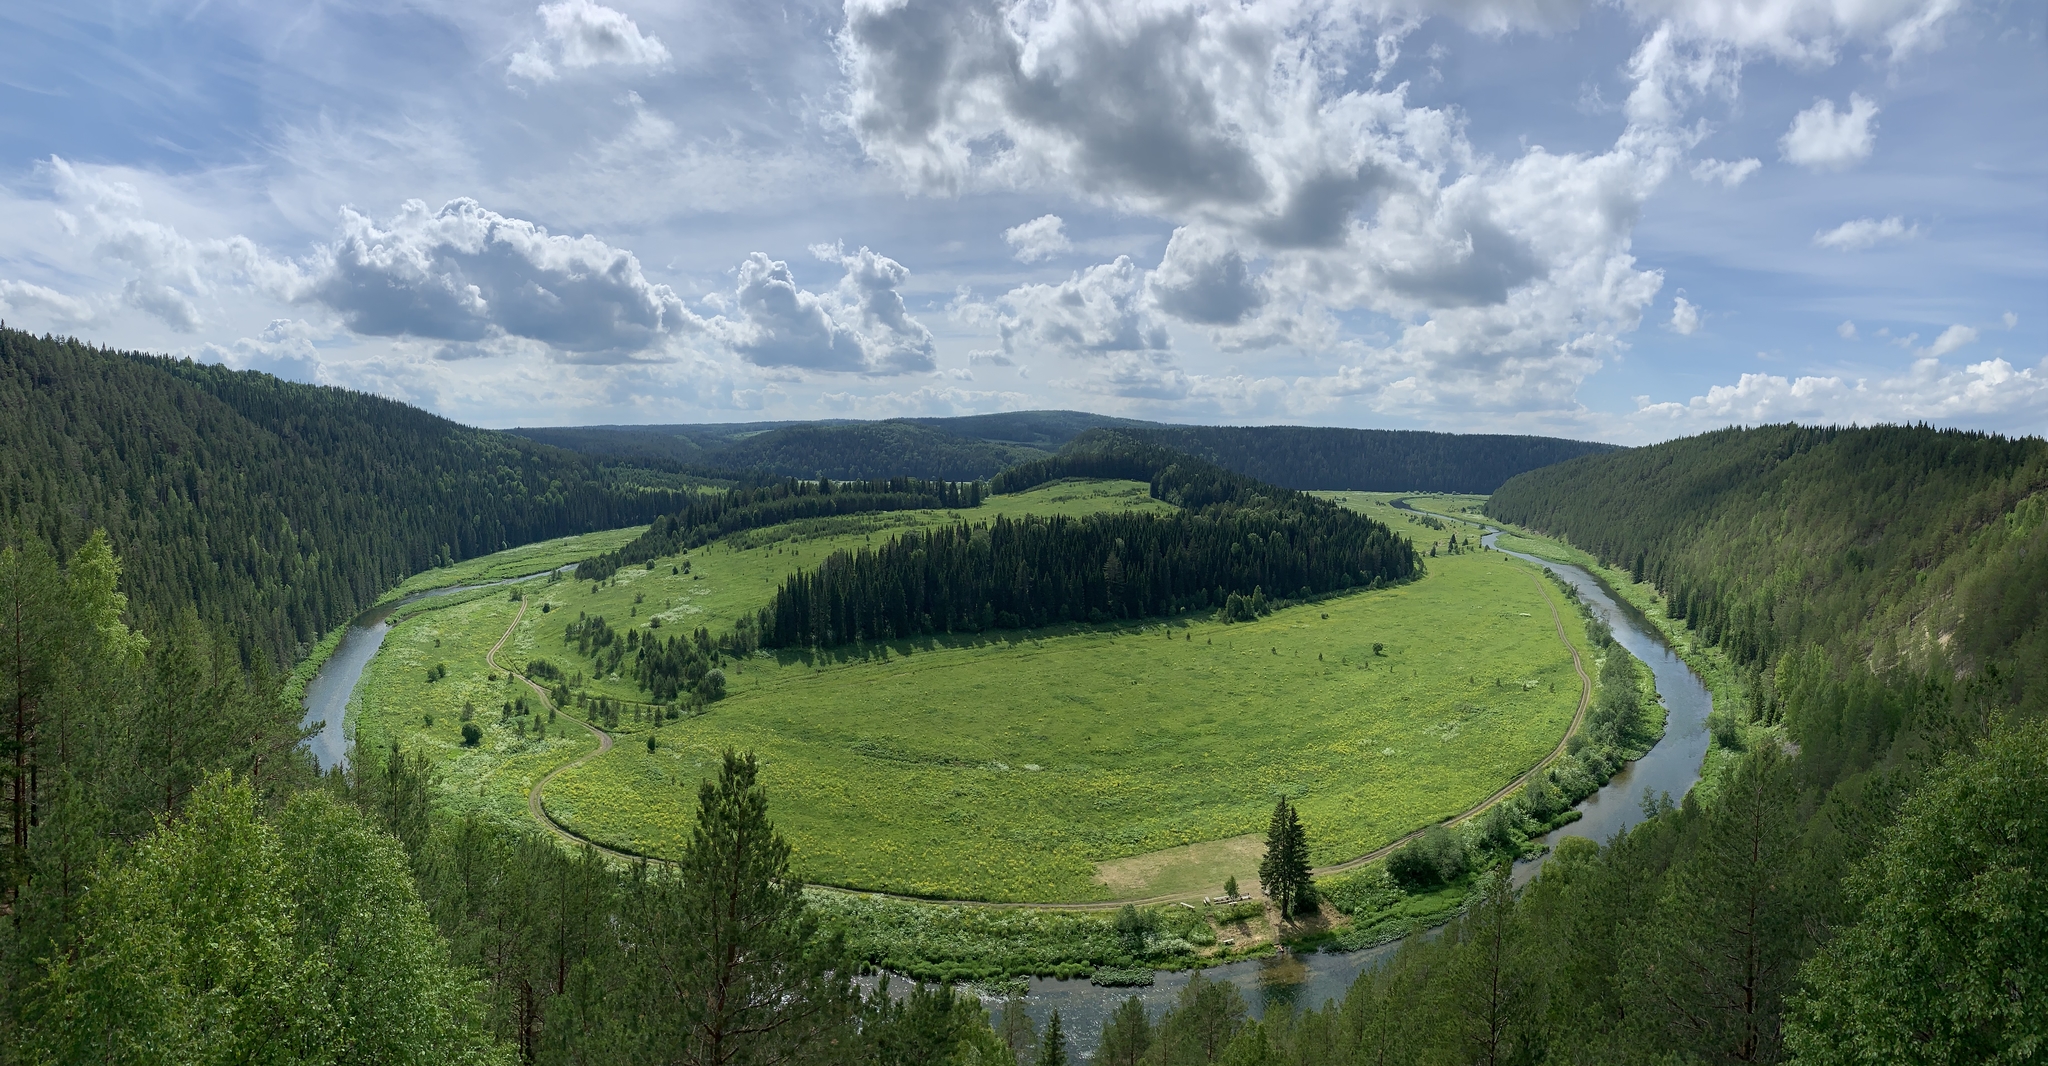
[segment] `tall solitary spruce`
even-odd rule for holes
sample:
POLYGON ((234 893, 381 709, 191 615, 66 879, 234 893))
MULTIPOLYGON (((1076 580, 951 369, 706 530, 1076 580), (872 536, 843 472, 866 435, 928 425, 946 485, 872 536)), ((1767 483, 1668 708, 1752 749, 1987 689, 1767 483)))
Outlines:
POLYGON ((1268 830, 1265 853, 1259 868, 1261 889, 1278 905, 1282 919, 1291 917, 1307 895, 1311 885, 1305 830, 1287 796, 1278 799, 1268 830))

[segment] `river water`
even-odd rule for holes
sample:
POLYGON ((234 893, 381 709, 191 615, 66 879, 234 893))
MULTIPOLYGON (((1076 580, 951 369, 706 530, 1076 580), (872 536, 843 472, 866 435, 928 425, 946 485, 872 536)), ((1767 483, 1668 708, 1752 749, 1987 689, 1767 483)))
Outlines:
POLYGON ((302 727, 321 727, 306 743, 321 771, 345 765, 351 734, 346 722, 347 708, 360 677, 388 634, 390 616, 401 607, 423 600, 477 589, 506 585, 546 576, 553 571, 544 571, 538 574, 422 591, 366 611, 351 622, 333 653, 307 685, 304 696, 302 727))
MULTIPOLYGON (((1650 667, 1667 714, 1665 735, 1643 758, 1621 770, 1601 789, 1577 805, 1584 817, 1540 839, 1545 851, 1517 865, 1513 878, 1519 886, 1536 876, 1550 847, 1567 835, 1603 842, 1643 819, 1643 793, 1679 800, 1697 780, 1709 740, 1705 725, 1712 699, 1703 683, 1653 629, 1620 606, 1600 581, 1582 568, 1504 552, 1550 569, 1574 588, 1595 614, 1610 626, 1618 643, 1650 667)), ((1205 978, 1237 985, 1255 1017, 1272 1008, 1319 1008, 1328 1000, 1341 1000, 1356 977, 1394 953, 1398 943, 1354 952, 1293 955, 1228 964, 1203 971, 1205 978)), ((356 683, 388 632, 390 615, 400 607, 422 599, 543 577, 546 573, 420 592, 367 612, 352 623, 333 655, 307 687, 305 723, 326 723, 309 744, 322 769, 345 763, 348 742, 344 726, 346 709, 356 683)), ((1159 972, 1154 985, 1135 989, 1104 989, 1084 979, 1031 979, 1024 1006, 1039 1026, 1057 1008, 1075 1057, 1091 1054, 1105 1018, 1122 1002, 1135 993, 1155 1015, 1169 1006, 1190 977, 1186 972, 1159 972)), ((1489 533, 1482 542, 1492 548, 1496 534, 1489 533)))

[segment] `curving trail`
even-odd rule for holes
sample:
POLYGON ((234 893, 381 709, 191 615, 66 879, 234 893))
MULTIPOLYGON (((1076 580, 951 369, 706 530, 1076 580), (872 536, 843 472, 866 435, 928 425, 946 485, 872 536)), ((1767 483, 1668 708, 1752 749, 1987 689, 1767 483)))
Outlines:
MULTIPOLYGON (((1578 731, 1590 706, 1593 682, 1584 666, 1579 649, 1569 640, 1557 603, 1539 575, 1529 575, 1550 608, 1559 641, 1568 649, 1581 684, 1580 699, 1569 727, 1554 749, 1521 775, 1475 805, 1436 824, 1455 825, 1475 817, 1512 794, 1564 753, 1570 737, 1578 731)), ((912 902, 1004 909, 1029 909, 1055 911, 1107 911, 1130 905, 1147 906, 1201 899, 1201 892, 1183 892, 1107 901, 1060 903, 1001 902, 936 898, 823 885, 810 885, 818 889, 912 902)), ((668 865, 668 861, 635 855, 603 846, 557 823, 545 810, 541 791, 552 778, 608 752, 613 747, 613 736, 595 726, 569 716, 600 739, 599 749, 548 771, 534 785, 529 795, 529 810, 538 824, 563 839, 618 859, 668 865)), ((1428 830, 1426 826, 1352 860, 1313 869, 1313 876, 1326 876, 1350 871, 1385 857, 1428 830)), ((524 600, 507 631, 486 655, 486 664, 497 670, 496 653, 511 638, 527 607, 524 600)), ((505 669, 538 694, 544 706, 555 707, 545 690, 522 674, 505 669)))
MULTIPOLYGON (((605 854, 624 859, 632 859, 636 857, 603 847, 581 837, 558 824, 545 811, 542 796, 543 787, 557 775, 608 752, 613 747, 613 737, 603 730, 572 715, 566 715, 598 738, 599 746, 596 750, 554 768, 537 780, 529 794, 529 812, 541 826, 570 842, 590 846, 605 854)), ((516 678, 534 692, 545 708, 559 710, 545 689, 524 675, 498 663, 497 654, 515 633, 527 607, 527 601, 522 597, 519 608, 507 629, 485 655, 487 667, 502 670, 509 676, 516 678)))

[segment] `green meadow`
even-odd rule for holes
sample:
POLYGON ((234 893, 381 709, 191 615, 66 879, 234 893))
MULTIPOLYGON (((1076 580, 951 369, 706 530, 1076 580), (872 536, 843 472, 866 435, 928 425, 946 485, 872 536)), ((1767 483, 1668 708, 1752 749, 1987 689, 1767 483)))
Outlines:
POLYGON ((730 695, 704 716, 661 726, 656 750, 632 743, 555 779, 545 795, 550 815, 595 840, 640 854, 674 855, 689 832, 695 784, 725 747, 756 750, 802 875, 815 882, 937 897, 1046 902, 1149 895, 1186 888, 1170 865, 1151 883, 1103 884, 1098 863, 1261 831, 1277 793, 1297 797, 1319 865, 1349 859, 1480 802, 1552 750, 1573 714, 1580 688, 1540 587, 1528 569, 1492 553, 1436 559, 1429 577, 1410 586, 1329 598, 1236 626, 1201 622, 896 643, 842 656, 756 656, 733 673, 730 695))
MULTIPOLYGON (((689 833, 697 782, 725 747, 756 750, 799 871, 812 882, 935 897, 1030 902, 1089 901, 1215 890, 1224 875, 1250 876, 1257 854, 1243 839, 1262 830, 1276 793, 1294 796, 1310 828, 1314 860, 1325 865, 1364 853, 1479 802, 1550 752, 1570 720, 1580 688, 1534 569, 1492 552, 1431 558, 1428 577, 1406 586, 1293 605, 1255 622, 1227 625, 1191 616, 1160 623, 981 634, 755 657, 727 665, 729 695, 701 717, 659 723, 628 710, 612 752, 554 778, 544 798, 553 818, 606 846, 657 857, 675 854, 689 833)), ((518 609, 506 593, 415 614, 396 626, 360 686, 359 738, 426 749, 438 757, 450 803, 521 819, 533 780, 591 749, 588 733, 561 717, 538 738, 539 715, 504 717, 503 704, 521 693, 483 661, 518 609), (462 746, 459 720, 465 703, 484 733, 477 747, 462 746)), ((591 666, 563 643, 564 626, 585 614, 623 625, 720 631, 763 604, 789 570, 911 527, 1007 514, 1163 508, 1136 482, 1066 482, 995 500, 978 510, 851 516, 751 532, 590 585, 564 577, 524 583, 529 609, 499 659, 515 665, 546 657, 570 672, 591 666)), ((1389 523, 1425 548, 1449 534, 1389 505, 1392 494, 1330 494, 1389 523)), ((526 573, 588 553, 571 543, 482 573, 526 573)), ((584 678, 582 692, 624 700, 645 698, 628 679, 584 678)), ((1583 640, 1577 611, 1563 612, 1568 634, 1583 640)))

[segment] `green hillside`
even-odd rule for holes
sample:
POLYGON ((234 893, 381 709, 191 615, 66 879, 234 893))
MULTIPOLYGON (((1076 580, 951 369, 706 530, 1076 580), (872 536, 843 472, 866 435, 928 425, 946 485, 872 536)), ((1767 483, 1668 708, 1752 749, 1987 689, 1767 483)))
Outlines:
POLYGON ((105 528, 125 566, 123 588, 139 617, 169 620, 185 610, 232 631, 244 654, 283 665, 411 573, 549 537, 647 522, 685 497, 674 489, 647 486, 647 475, 501 433, 469 428, 403 404, 358 392, 290 383, 268 375, 89 346, 0 328, 0 522, 66 556, 95 529, 105 528))

